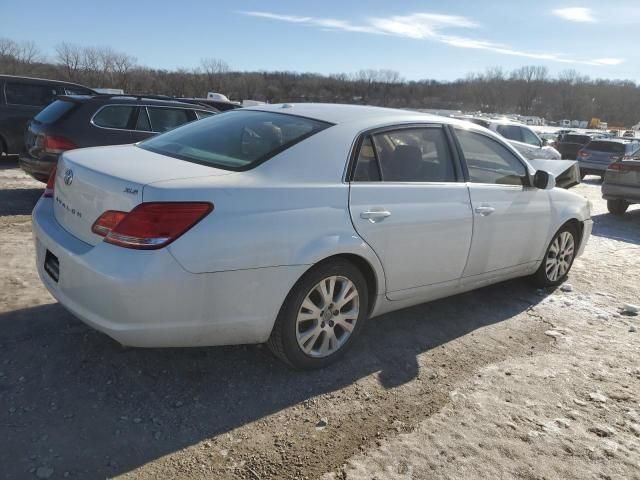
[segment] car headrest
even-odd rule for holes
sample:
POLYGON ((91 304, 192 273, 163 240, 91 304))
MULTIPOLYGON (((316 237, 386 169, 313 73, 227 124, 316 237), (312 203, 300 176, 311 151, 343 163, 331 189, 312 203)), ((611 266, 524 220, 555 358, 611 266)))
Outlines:
POLYGON ((418 177, 422 164, 422 153, 419 147, 412 145, 397 145, 394 151, 389 170, 385 175, 391 181, 404 181, 408 179, 414 179, 418 177))

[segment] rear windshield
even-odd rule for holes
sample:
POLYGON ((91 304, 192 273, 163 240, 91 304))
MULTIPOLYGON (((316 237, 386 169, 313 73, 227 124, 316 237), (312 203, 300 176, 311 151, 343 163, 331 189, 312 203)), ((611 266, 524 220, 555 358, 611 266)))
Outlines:
POLYGON ((602 152, 613 153, 625 153, 625 144, 617 142, 593 141, 588 144, 586 148, 590 150, 602 152))
POLYGON ((224 169, 240 171, 252 168, 306 138, 332 125, 311 119, 285 114, 248 110, 234 110, 197 121, 142 142, 138 146, 144 149, 184 160, 224 169))
POLYGON ((42 110, 35 116, 35 120, 47 124, 56 122, 59 119, 65 114, 70 111, 75 107, 75 104, 72 102, 60 100, 56 100, 42 110))
POLYGON ((590 140, 592 138, 586 135, 579 135, 565 134, 562 138, 562 142, 567 143, 576 143, 584 145, 588 143, 590 140))

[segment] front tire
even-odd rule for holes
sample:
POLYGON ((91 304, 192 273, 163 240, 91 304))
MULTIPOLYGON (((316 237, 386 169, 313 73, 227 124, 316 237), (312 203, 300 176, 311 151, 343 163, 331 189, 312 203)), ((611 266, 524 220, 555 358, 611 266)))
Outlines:
POLYGON ((346 353, 362 329, 368 315, 368 292, 366 280, 358 268, 347 260, 335 259, 316 265, 303 275, 288 295, 280 311, 268 342, 268 346, 273 353, 287 364, 297 369, 314 369, 324 367, 336 361, 346 353))
POLYGON ((550 243, 540 266, 532 278, 535 284, 541 287, 551 287, 556 286, 565 281, 575 258, 578 245, 578 235, 576 229, 573 225, 564 225, 556 234, 550 243))
POLYGON ((611 200, 607 200, 607 208, 610 213, 616 215, 622 215, 626 212, 629 205, 626 201, 619 199, 615 199, 611 200))

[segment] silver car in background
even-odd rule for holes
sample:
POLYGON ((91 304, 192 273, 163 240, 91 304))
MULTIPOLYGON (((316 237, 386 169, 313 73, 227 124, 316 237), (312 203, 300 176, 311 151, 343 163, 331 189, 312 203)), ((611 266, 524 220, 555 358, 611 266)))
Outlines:
POLYGON ((472 122, 485 127, 501 136, 516 149, 527 159, 536 159, 561 160, 561 153, 538 136, 532 129, 525 125, 504 119, 472 118, 472 122))

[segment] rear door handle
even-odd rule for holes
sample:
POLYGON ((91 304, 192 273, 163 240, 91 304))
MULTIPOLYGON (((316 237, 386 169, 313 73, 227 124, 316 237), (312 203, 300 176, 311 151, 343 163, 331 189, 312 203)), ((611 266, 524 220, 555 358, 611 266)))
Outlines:
POLYGON ((480 206, 475 208, 475 212, 480 215, 485 216, 489 215, 495 211, 495 208, 488 206, 480 206))
POLYGON ((360 213, 360 218, 363 219, 368 220, 373 223, 383 220, 391 215, 391 212, 384 210, 369 210, 360 213))

